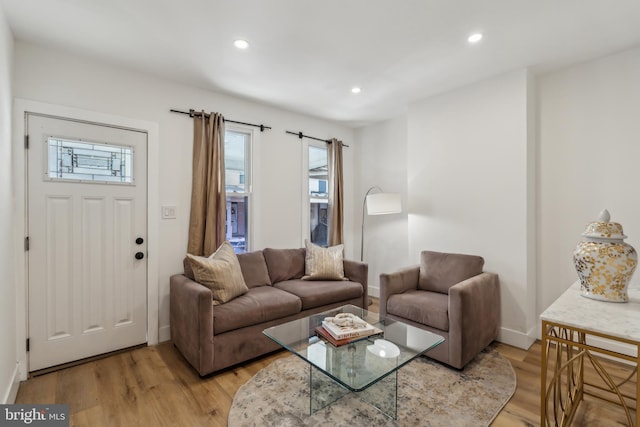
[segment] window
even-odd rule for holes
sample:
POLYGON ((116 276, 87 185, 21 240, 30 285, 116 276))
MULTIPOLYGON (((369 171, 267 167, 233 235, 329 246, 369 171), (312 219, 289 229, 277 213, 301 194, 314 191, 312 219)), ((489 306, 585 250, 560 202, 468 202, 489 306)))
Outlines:
POLYGON ((316 244, 324 247, 328 246, 328 160, 326 147, 321 147, 309 145, 308 159, 309 167, 309 173, 308 177, 309 187, 309 198, 310 214, 309 218, 310 232, 310 240, 316 244))
POLYGON ((225 135, 225 174, 227 215, 226 232, 226 238, 234 248, 235 253, 243 253, 249 251, 249 208, 251 187, 250 180, 250 161, 251 133, 233 130, 226 130, 225 135))
POLYGON ((54 180, 89 181, 94 182, 129 184, 133 183, 132 165, 133 161, 133 148, 128 146, 122 146, 105 143, 98 143, 83 141, 76 141, 67 139, 50 137, 47 141, 48 168, 47 179, 54 180))

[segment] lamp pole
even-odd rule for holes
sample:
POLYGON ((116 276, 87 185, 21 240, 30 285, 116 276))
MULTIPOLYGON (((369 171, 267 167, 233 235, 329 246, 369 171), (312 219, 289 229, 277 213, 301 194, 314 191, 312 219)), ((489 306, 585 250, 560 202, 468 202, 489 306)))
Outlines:
POLYGON ((366 201, 367 197, 370 193, 372 190, 376 189, 382 192, 381 188, 377 186, 373 186, 369 188, 364 196, 363 200, 362 213, 361 237, 361 258, 360 260, 362 263, 363 259, 363 249, 364 239, 365 219, 366 201))

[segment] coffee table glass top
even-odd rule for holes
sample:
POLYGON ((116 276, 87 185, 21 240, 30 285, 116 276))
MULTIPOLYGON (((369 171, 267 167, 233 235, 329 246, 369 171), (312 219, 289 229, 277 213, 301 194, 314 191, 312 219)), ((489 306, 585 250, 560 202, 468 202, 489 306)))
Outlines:
POLYGON ((377 314, 352 305, 347 305, 342 307, 268 328, 263 333, 294 354, 300 357, 351 391, 358 392, 367 388, 403 366, 421 354, 435 347, 444 341, 443 337, 399 321, 382 318, 377 314), (315 328, 321 325, 325 317, 332 317, 339 313, 352 313, 380 329, 382 333, 371 336, 337 347, 316 335, 315 328))

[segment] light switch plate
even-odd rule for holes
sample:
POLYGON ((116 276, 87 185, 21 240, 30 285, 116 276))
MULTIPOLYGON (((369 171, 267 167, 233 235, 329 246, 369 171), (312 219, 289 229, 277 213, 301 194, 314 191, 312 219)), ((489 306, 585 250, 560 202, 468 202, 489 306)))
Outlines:
POLYGON ((163 205, 162 208, 162 219, 175 219, 176 217, 176 206, 174 205, 163 205))

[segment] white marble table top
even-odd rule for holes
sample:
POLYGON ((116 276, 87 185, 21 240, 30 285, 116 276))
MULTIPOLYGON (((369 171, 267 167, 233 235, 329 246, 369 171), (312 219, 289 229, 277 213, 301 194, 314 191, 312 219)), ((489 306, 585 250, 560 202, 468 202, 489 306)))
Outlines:
POLYGON ((549 307, 539 316, 542 320, 559 323, 570 326, 604 334, 614 337, 623 338, 640 342, 640 286, 632 284, 628 289, 628 293, 630 301, 626 303, 618 303, 595 300, 581 296, 580 283, 577 281, 566 291, 549 307))

